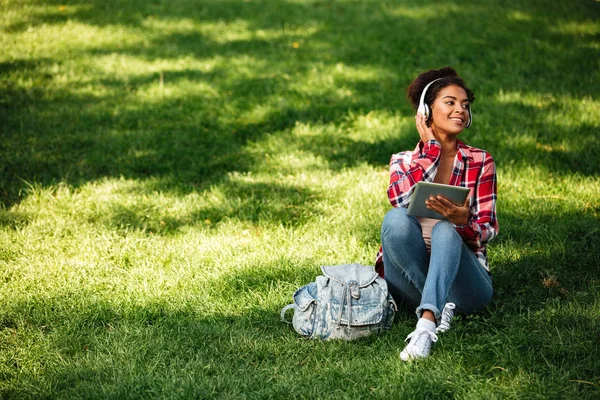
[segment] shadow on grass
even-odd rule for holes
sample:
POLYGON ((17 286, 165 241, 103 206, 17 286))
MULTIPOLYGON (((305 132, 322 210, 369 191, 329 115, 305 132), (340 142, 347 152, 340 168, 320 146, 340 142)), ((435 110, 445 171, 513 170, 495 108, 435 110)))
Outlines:
MULTIPOLYGON (((106 46, 91 50, 85 57, 119 54, 155 59, 176 59, 186 54, 198 59, 247 55, 268 65, 262 76, 244 77, 225 67, 224 72, 162 71, 168 82, 207 82, 221 95, 195 94, 176 99, 164 97, 155 103, 145 103, 134 96, 138 89, 158 80, 158 73, 123 79, 94 77, 91 84, 109 94, 81 95, 67 87, 48 86, 54 78, 48 67, 63 59, 14 60, 2 62, 0 75, 22 74, 33 76, 36 84, 26 90, 10 84, 2 97, 3 160, 0 193, 5 206, 19 201, 20 179, 45 185, 62 181, 76 186, 104 177, 125 177, 137 179, 161 177, 172 185, 164 190, 201 190, 220 181, 227 172, 251 170, 255 162, 245 149, 247 143, 291 128, 296 121, 338 123, 348 111, 385 110, 411 114, 400 98, 401 89, 419 70, 442 64, 453 64, 466 75, 473 86, 488 94, 500 89, 549 93, 548 79, 557 78, 551 93, 578 96, 595 94, 595 87, 577 72, 595 58, 593 44, 597 37, 569 34, 568 23, 589 23, 589 15, 596 5, 588 3, 566 8, 561 5, 506 4, 501 19, 492 4, 477 4, 465 9, 425 2, 413 7, 368 1, 292 3, 251 1, 174 2, 148 2, 128 7, 121 2, 72 2, 62 8, 64 2, 47 2, 48 6, 32 11, 26 19, 9 24, 8 32, 20 32, 31 26, 63 24, 70 20, 97 26, 131 26, 151 33, 149 46, 134 47, 106 46), (297 93, 281 74, 304 74, 315 66, 338 64, 392 71, 389 76, 358 81, 338 77, 337 85, 350 88, 356 95, 350 100, 326 94, 297 93), (203 24, 244 22, 249 38, 220 43, 198 32, 164 32, 148 23, 152 18, 175 22, 187 19, 203 24), (260 117, 234 117, 259 107, 262 97, 279 94, 294 100, 260 117), (293 28, 313 27, 299 51, 292 50, 293 28), (440 18, 441 9, 446 19, 443 35, 430 34, 432 24, 440 18), (522 42, 509 36, 516 32, 526 32, 529 28, 539 39, 522 42), (283 33, 279 38, 262 39, 255 35, 259 29, 283 33), (555 7, 565 8, 564 19, 549 14, 555 7), (453 36, 468 38, 457 47, 453 36)), ((359 161, 386 165, 391 153, 413 145, 401 136, 396 142, 370 143, 348 140, 337 143, 316 143, 310 146, 315 153, 331 160, 333 166, 350 166, 359 161)), ((597 167, 579 163, 582 153, 557 153, 533 159, 542 164, 551 159, 556 168, 588 174, 598 173, 597 167)), ((535 149, 508 147, 499 163, 517 161, 529 158, 535 149)), ((484 139, 489 151, 503 147, 501 139, 484 139)), ((585 136, 598 127, 584 125, 576 135, 585 136)), ((553 131, 558 127, 544 123, 539 130, 553 131)), ((510 115, 533 112, 516 109, 510 115)), ((504 119, 499 127, 512 129, 504 119)))
MULTIPOLYGON (((163 189, 187 192, 205 189, 211 185, 222 182, 228 172, 249 170, 260 161, 246 151, 245 145, 262 137, 293 127, 297 121, 317 119, 324 122, 338 120, 349 108, 367 106, 366 102, 358 104, 335 102, 318 108, 285 106, 259 117, 236 117, 248 104, 239 107, 213 101, 205 96, 191 95, 183 99, 164 99, 157 104, 137 103, 121 103, 122 99, 118 98, 119 89, 115 89, 113 96, 103 98, 73 94, 66 90, 48 95, 34 89, 26 91, 14 89, 10 96, 11 105, 7 107, 7 114, 18 104, 18 118, 13 112, 5 125, 6 135, 10 140, 4 143, 3 178, 0 189, 5 205, 9 205, 17 201, 22 180, 46 185, 63 181, 76 186, 105 177, 121 177, 139 179, 153 177, 160 178, 166 185, 163 189)), ((244 80, 231 84, 230 97, 234 103, 243 98, 243 91, 271 92, 272 81, 252 79, 251 86, 244 80)), ((131 91, 148 77, 127 83, 131 91)), ((327 96, 311 99, 325 105, 328 101, 327 96)), ((120 82, 103 83, 120 87, 120 82)))
POLYGON ((505 210, 498 215, 501 225, 501 234, 496 242, 491 245, 490 251, 494 252, 496 246, 505 260, 493 266, 495 284, 506 296, 505 300, 514 300, 534 303, 549 296, 560 296, 568 298, 571 294, 589 289, 590 285, 598 284, 600 280, 600 272, 597 267, 600 260, 600 221, 597 210, 590 209, 586 212, 537 212, 533 214, 521 214, 516 210, 505 210), (510 256, 510 248, 515 259, 510 256))
MULTIPOLYGON (((552 114, 547 110, 514 102, 501 102, 493 100, 484 100, 480 105, 475 103, 482 108, 476 112, 474 126, 462 132, 460 138, 468 144, 489 151, 493 156, 498 169, 505 166, 524 168, 539 166, 558 176, 569 176, 575 174, 594 177, 600 174, 600 165, 592 160, 600 159, 600 144, 596 138, 600 131, 599 127, 591 123, 561 125, 545 120, 550 116, 555 116, 562 113, 574 116, 573 110, 554 110, 552 114)), ((303 144, 303 149, 310 151, 329 161, 332 168, 352 167, 364 162, 378 167, 388 164, 391 154, 414 149, 418 140, 418 135, 411 118, 400 126, 398 134, 393 137, 375 141, 360 140, 341 135, 334 138, 324 135, 314 137, 311 142, 303 144)))
POLYGON ((123 293, 108 297, 91 286, 75 288, 69 293, 32 295, 22 300, 15 300, 0 316, 0 334, 11 339, 3 344, 6 356, 0 366, 0 375, 9 383, 0 388, 3 398, 66 395, 100 397, 138 397, 143 394, 159 397, 173 390, 191 391, 198 397, 214 397, 223 394, 258 393, 262 391, 277 396, 286 394, 302 380, 298 375, 311 378, 312 366, 323 370, 319 376, 333 379, 340 374, 320 364, 348 364, 348 358, 341 359, 339 355, 350 353, 353 361, 373 359, 368 346, 384 346, 386 342, 378 342, 376 338, 361 341, 358 349, 355 344, 339 342, 325 347, 322 343, 303 340, 278 318, 281 305, 269 299, 285 279, 292 282, 313 278, 313 271, 292 265, 288 259, 255 267, 252 271, 242 270, 203 283, 201 288, 186 283, 175 291, 155 299, 145 300, 123 293), (28 364, 23 364, 16 351, 26 345, 19 340, 27 336, 36 338, 30 349, 28 364), (281 387, 264 384, 276 376, 281 387), (30 366, 43 366, 43 372, 36 373, 30 366))
MULTIPOLYGON (((392 368, 396 377, 406 379, 402 389, 423 393, 431 389, 419 379, 410 380, 422 371, 428 371, 428 379, 433 379, 442 398, 463 393, 445 377, 449 372, 445 369, 459 361, 462 368, 468 368, 474 380, 493 378, 498 366, 502 367, 504 381, 519 383, 519 390, 541 394, 566 389, 589 393, 590 387, 578 387, 571 379, 594 380, 599 347, 590 344, 599 330, 593 320, 584 314, 575 316, 561 311, 561 299, 540 300, 540 296, 526 295, 518 300, 507 294, 505 305, 486 315, 456 322, 435 347, 431 357, 442 380, 431 377, 431 364, 398 367, 398 352, 413 322, 405 319, 382 336, 356 342, 319 342, 302 339, 278 318, 281 304, 268 298, 289 287, 289 299, 296 286, 314 279, 315 268, 297 268, 288 260, 283 259, 249 270, 240 269, 205 283, 202 290, 186 285, 175 292, 152 299, 101 298, 92 287, 81 288, 54 298, 30 296, 26 300, 13 302, 0 317, 0 333, 11 340, 3 342, 5 358, 0 372, 6 384, 0 393, 6 398, 45 396, 126 397, 160 397, 174 393, 185 393, 194 397, 235 396, 250 393, 276 397, 302 394, 317 397, 325 381, 329 393, 369 393, 377 389, 389 394, 396 390, 384 382, 377 381, 382 369, 392 368), (20 344, 31 352, 25 365, 12 349, 20 344), (20 340, 31 340, 32 334, 35 340, 26 347, 20 340), (559 347, 554 344, 558 339, 567 341, 559 347), (522 382, 523 374, 528 374, 528 381, 522 382), (519 308, 519 303, 526 304, 526 309, 519 308)), ((577 311, 585 311, 586 302, 579 299, 574 305, 577 311)))
MULTIPOLYGON (((176 233, 182 228, 208 224, 212 225, 227 220, 250 222, 254 224, 276 222, 285 227, 298 227, 321 213, 316 204, 322 196, 312 190, 287 184, 248 182, 239 182, 227 179, 213 191, 206 192, 207 199, 194 198, 185 208, 185 212, 172 213, 164 209, 156 199, 141 198, 133 203, 123 203, 120 199, 108 204, 106 208, 99 209, 85 215, 86 221, 121 230, 138 230, 150 234, 168 235, 176 233)), ((144 191, 149 189, 144 185, 144 191)))
POLYGON ((575 83, 581 94, 594 95, 594 90, 582 76, 589 75, 588 61, 595 58, 595 43, 600 35, 580 33, 570 25, 594 23, 590 17, 599 11, 599 6, 589 1, 566 6, 563 2, 525 3, 511 0, 500 5, 484 1, 476 2, 467 7, 459 7, 452 1, 422 1, 417 5, 372 1, 331 2, 327 1, 285 2, 226 0, 195 2, 180 1, 127 4, 120 1, 75 1, 64 4, 63 0, 46 2, 47 7, 31 11, 27 18, 8 25, 8 31, 21 31, 44 24, 57 25, 72 21, 95 26, 122 26, 148 30, 155 39, 149 48, 114 48, 116 52, 145 55, 153 57, 164 55, 167 47, 177 48, 177 54, 191 54, 197 57, 211 57, 215 55, 251 54, 259 58, 270 58, 272 52, 287 53, 273 44, 282 44, 279 39, 260 40, 254 35, 257 31, 288 30, 314 25, 316 32, 310 40, 325 46, 328 52, 308 53, 306 58, 301 59, 300 68, 308 61, 320 60, 342 62, 352 65, 375 64, 389 67, 410 66, 411 71, 398 71, 408 79, 417 71, 439 63, 441 57, 448 64, 460 64, 485 71, 477 79, 487 83, 500 79, 499 86, 511 90, 535 87, 534 91, 546 92, 551 82, 552 93, 561 93, 575 83), (184 20, 207 24, 244 23, 251 37, 221 44, 195 33, 160 33, 147 25, 154 20, 173 22, 184 20), (519 41, 518 33, 535 35, 533 41, 529 36, 519 41), (364 40, 347 41, 343 39, 358 35, 364 40), (458 33, 463 40, 457 45, 454 39, 458 33), (548 74, 553 75, 557 81, 549 82, 548 74), (445 22, 435 30, 440 19, 445 22))

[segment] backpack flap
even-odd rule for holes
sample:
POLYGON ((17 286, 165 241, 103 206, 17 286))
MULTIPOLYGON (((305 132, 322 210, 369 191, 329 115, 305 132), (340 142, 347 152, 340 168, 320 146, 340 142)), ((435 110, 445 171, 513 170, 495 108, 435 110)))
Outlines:
POLYGON ((296 308, 300 311, 305 311, 309 308, 311 304, 316 302, 317 293, 317 289, 316 285, 313 281, 312 283, 306 285, 297 290, 294 294, 293 297, 296 308))
POLYGON ((314 282, 297 289, 293 295, 294 302, 285 306, 281 312, 281 320, 287 323, 296 325, 300 323, 299 320, 312 318, 314 322, 313 310, 306 311, 316 302, 316 286, 314 282), (286 312, 292 308, 294 311, 293 321, 287 320, 285 316, 286 312))
POLYGON ((316 305, 317 301, 316 296, 316 284, 313 282, 302 287, 294 293, 293 297, 294 299, 295 312, 292 320, 292 324, 295 330, 303 336, 310 337, 313 335, 315 329, 316 313, 316 305))
POLYGON ((353 326, 362 326, 379 324, 382 320, 384 312, 382 304, 382 298, 386 293, 381 289, 376 281, 379 276, 372 266, 366 266, 357 263, 353 264, 330 266, 323 266, 322 271, 324 276, 328 277, 331 281, 330 287, 329 310, 331 320, 338 325, 353 326))
POLYGON ((380 324, 384 315, 381 299, 381 290, 362 290, 358 299, 352 296, 350 286, 344 289, 346 293, 340 298, 332 298, 330 302, 330 317, 336 324, 344 326, 362 326, 380 324))
POLYGON ((366 266, 356 263, 352 264, 347 264, 331 266, 322 266, 321 268, 323 275, 341 284, 344 284, 349 281, 353 281, 357 283, 359 288, 365 287, 371 284, 379 275, 377 274, 372 266, 366 266))

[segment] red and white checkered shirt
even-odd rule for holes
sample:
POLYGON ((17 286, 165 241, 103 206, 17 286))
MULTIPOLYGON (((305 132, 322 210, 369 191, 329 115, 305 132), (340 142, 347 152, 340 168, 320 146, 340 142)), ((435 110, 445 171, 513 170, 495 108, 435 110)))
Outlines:
MULTIPOLYGON (((458 151, 453 166, 449 184, 470 188, 471 201, 469 223, 465 225, 454 225, 457 231, 474 252, 483 267, 489 272, 489 265, 487 259, 486 244, 497 235, 499 228, 496 213, 497 189, 497 181, 494 161, 490 154, 483 150, 468 146, 459 140, 457 146, 458 151)), ((392 155, 390 163, 390 181, 387 192, 392 207, 408 207, 417 182, 422 181, 433 182, 440 162, 441 146, 437 140, 431 140, 424 144, 421 140, 413 151, 406 151, 392 155)), ((383 276, 383 255, 381 247, 376 257, 376 268, 383 276)))

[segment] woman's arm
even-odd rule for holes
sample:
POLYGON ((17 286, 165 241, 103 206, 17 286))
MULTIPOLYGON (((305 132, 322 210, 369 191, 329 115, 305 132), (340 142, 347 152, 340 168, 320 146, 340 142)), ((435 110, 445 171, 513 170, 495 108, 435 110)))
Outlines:
POLYGON ((499 228, 496 213, 497 191, 497 181, 495 164, 491 155, 485 153, 484 165, 478 178, 478 182, 474 189, 474 195, 469 222, 465 225, 457 225, 456 229, 466 242, 476 247, 481 247, 489 242, 497 235, 499 228))
POLYGON ((433 182, 440 158, 441 150, 441 146, 439 142, 435 140, 430 140, 424 143, 422 141, 413 152, 408 151, 392 155, 390 163, 390 181, 387 192, 389 200, 393 207, 407 207, 417 182, 422 181, 433 182))
POLYGON ((422 180, 432 182, 436 174, 441 152, 441 146, 431 127, 428 126, 425 116, 419 112, 415 117, 415 124, 421 140, 413 152, 404 152, 393 155, 390 162, 390 181, 387 192, 389 200, 393 207, 408 206, 416 183, 422 180))

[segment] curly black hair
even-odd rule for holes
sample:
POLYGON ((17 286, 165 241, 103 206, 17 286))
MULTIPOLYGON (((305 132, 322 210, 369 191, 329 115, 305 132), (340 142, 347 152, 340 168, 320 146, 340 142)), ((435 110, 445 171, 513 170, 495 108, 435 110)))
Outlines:
POLYGON ((441 79, 432 84, 428 89, 425 98, 425 103, 431 106, 437 95, 440 90, 448 86, 453 85, 459 86, 465 90, 469 103, 473 103, 475 99, 473 91, 467 87, 464 81, 452 67, 446 67, 439 69, 433 69, 422 73, 415 78, 406 90, 406 96, 415 110, 417 110, 422 92, 427 84, 437 79, 441 79))

